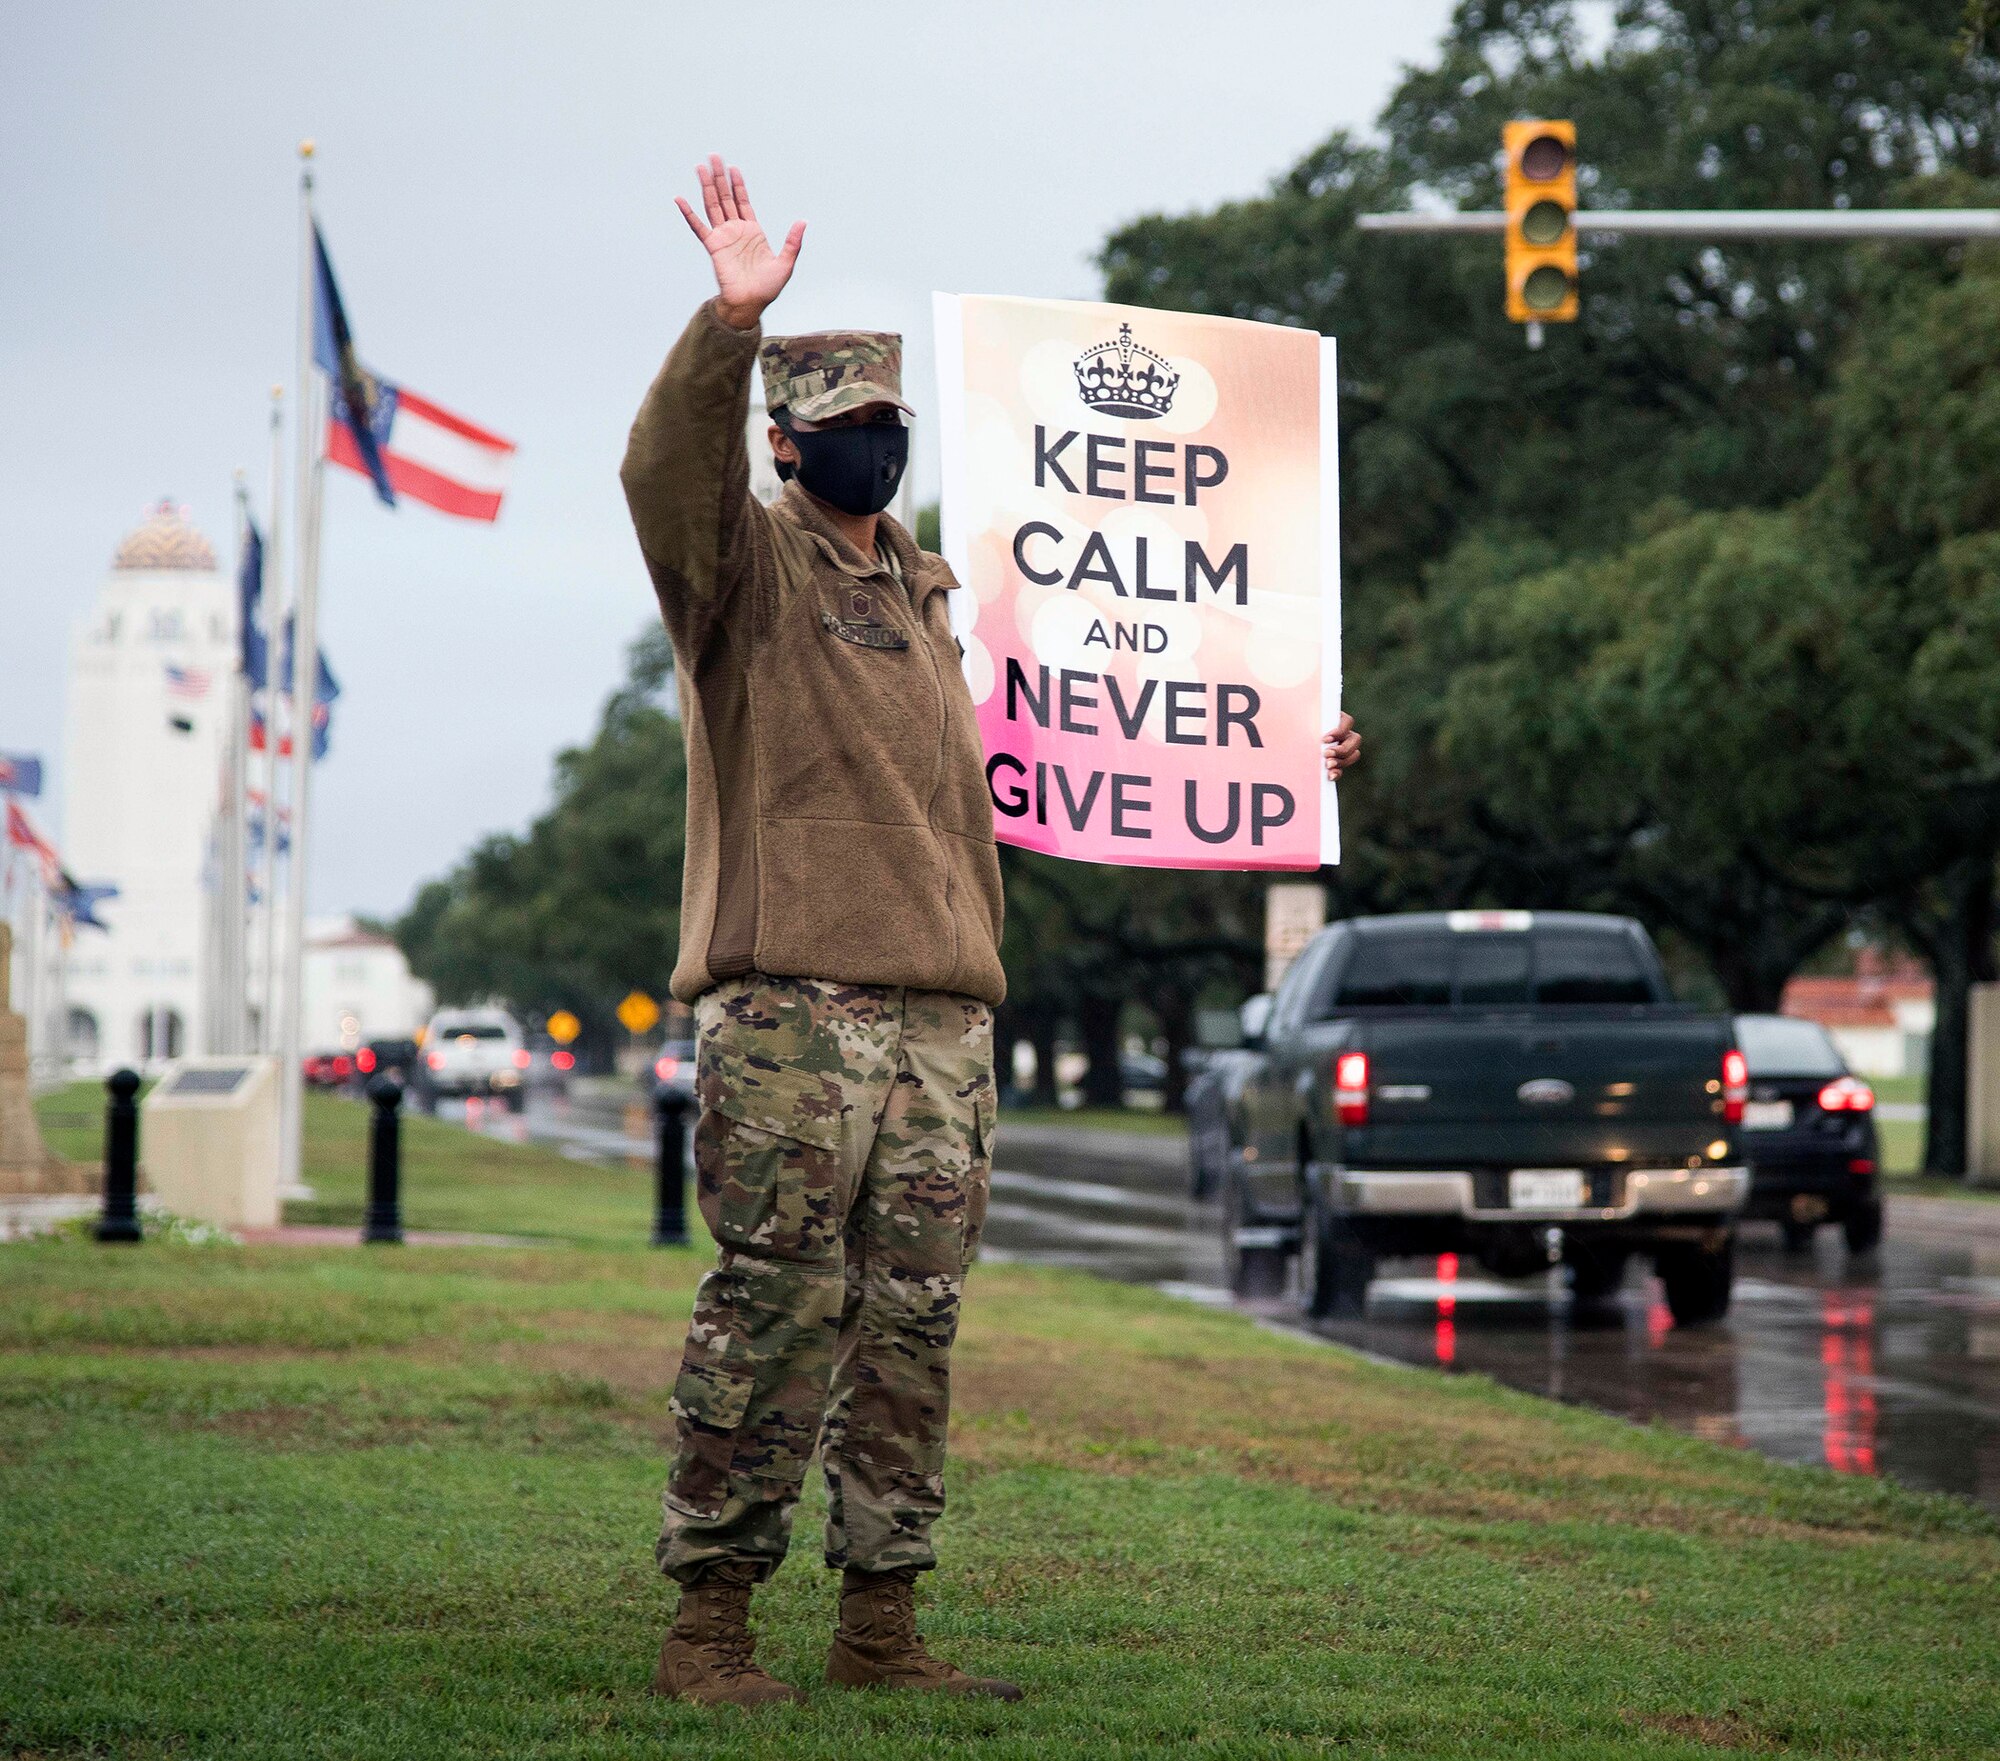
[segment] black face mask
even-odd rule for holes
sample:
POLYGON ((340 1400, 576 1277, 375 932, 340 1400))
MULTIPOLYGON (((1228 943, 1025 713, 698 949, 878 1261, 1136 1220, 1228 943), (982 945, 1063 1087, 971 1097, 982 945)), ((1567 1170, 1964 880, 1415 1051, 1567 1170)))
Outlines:
POLYGON ((861 516, 882 512, 893 499, 907 464, 910 430, 901 423, 872 423, 807 432, 786 428, 800 453, 796 467, 778 463, 780 478, 794 478, 812 495, 845 513, 861 516))

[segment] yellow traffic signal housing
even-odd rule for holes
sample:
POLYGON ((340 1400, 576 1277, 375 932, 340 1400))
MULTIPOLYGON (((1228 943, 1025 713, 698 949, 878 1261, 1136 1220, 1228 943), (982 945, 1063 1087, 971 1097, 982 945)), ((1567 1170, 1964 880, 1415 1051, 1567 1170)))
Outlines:
POLYGON ((1570 121, 1529 120, 1504 124, 1506 316, 1517 322, 1570 322, 1579 316, 1577 248, 1574 215, 1577 202, 1575 127, 1570 121))

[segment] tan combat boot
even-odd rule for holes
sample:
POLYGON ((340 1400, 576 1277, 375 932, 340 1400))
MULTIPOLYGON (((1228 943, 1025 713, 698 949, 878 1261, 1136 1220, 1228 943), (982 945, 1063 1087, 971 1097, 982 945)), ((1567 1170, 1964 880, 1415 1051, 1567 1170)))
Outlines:
POLYGON ((652 1691, 658 1695, 699 1705, 732 1705, 747 1709, 766 1704, 804 1701, 805 1694, 765 1673, 754 1661, 754 1641, 748 1627, 748 1607, 758 1576, 754 1565, 729 1563, 711 1569, 700 1581, 683 1586, 677 1617, 661 1649, 652 1691))
POLYGON ((929 1654, 916 1630, 912 1568, 873 1575, 850 1569, 843 1576, 839 1623, 829 1654, 825 1679, 831 1686, 880 1687, 984 1696, 1010 1701, 1022 1699, 1022 1689, 998 1678, 976 1678, 929 1654))

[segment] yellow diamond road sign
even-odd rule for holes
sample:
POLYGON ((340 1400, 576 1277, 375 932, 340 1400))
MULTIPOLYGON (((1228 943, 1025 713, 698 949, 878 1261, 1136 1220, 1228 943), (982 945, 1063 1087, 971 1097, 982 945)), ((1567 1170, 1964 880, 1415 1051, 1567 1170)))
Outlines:
POLYGON ((549 1015, 546 1024, 546 1031, 559 1045, 568 1046, 580 1035, 581 1023, 574 1014, 566 1010, 561 1010, 549 1015))
POLYGON ((660 1015, 658 1004, 644 992, 635 989, 618 1005, 617 1014, 622 1025, 632 1034, 642 1034, 656 1024, 660 1015))

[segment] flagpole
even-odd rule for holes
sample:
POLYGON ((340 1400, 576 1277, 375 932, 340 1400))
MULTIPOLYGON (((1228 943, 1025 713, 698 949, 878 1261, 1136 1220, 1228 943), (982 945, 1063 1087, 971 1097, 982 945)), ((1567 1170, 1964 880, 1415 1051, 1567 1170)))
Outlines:
POLYGON ((282 561, 283 477, 282 385, 271 388, 269 492, 261 601, 265 636, 264 683, 263 844, 260 866, 261 994, 255 1050, 269 1054, 278 1044, 277 924, 278 920, 278 773, 279 729, 277 669, 283 636, 285 594, 282 561))
POLYGON ((237 574, 238 623, 228 755, 230 824, 225 844, 223 874, 219 877, 224 953, 219 1018, 224 1038, 220 1050, 231 1054, 247 1051, 248 974, 247 967, 248 933, 246 886, 249 707, 250 682, 244 664, 249 609, 243 605, 242 580, 251 531, 250 502, 243 469, 235 472, 239 517, 239 550, 237 574))
POLYGON ((291 723, 292 745, 290 855, 286 905, 280 1078, 283 1100, 280 1188, 296 1191, 303 1186, 302 1131, 303 949, 309 850, 309 805, 313 743, 313 704, 317 675, 317 609, 319 437, 313 351, 315 303, 312 141, 300 144, 300 277, 298 319, 296 446, 295 587, 290 648, 292 666, 291 723))

